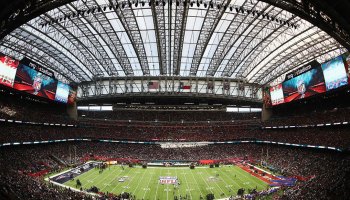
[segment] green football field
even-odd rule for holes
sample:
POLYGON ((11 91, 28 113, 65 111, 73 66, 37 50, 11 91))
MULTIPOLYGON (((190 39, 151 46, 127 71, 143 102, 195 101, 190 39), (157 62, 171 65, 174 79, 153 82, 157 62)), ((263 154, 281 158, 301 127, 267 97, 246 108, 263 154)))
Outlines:
POLYGON ((220 166, 219 168, 197 167, 194 170, 187 167, 149 167, 146 169, 139 167, 130 168, 125 166, 124 171, 120 166, 112 165, 100 174, 98 169, 93 169, 77 177, 73 180, 66 182, 65 185, 75 188, 76 182, 76 178, 80 180, 84 189, 88 189, 92 186, 96 186, 103 192, 107 192, 117 194, 124 192, 132 193, 138 199, 158 199, 163 200, 170 199, 174 199, 174 196, 183 197, 187 195, 187 199, 199 199, 200 195, 205 198, 206 195, 210 193, 214 194, 216 199, 228 197, 232 195, 236 197, 238 188, 244 188, 246 193, 251 189, 257 188, 258 191, 267 189, 268 184, 253 176, 236 166, 220 166), (180 184, 178 187, 171 184, 163 184, 159 183, 159 177, 166 176, 177 177, 180 184), (124 176, 125 182, 118 182, 124 176))

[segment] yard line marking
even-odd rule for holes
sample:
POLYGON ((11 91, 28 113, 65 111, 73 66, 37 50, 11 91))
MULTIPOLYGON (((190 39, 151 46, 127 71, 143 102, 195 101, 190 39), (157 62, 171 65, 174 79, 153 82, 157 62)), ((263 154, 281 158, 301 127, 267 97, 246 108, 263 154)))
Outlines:
POLYGON ((201 177, 206 184, 207 186, 206 190, 207 189, 208 190, 209 189, 212 194, 214 194, 212 190, 213 188, 214 187, 210 187, 210 186, 203 177, 202 174, 204 173, 197 173, 200 174, 201 177))
POLYGON ((101 181, 102 183, 105 179, 109 178, 109 174, 110 174, 115 171, 108 170, 108 172, 104 172, 107 170, 103 170, 105 171, 100 174, 96 175, 96 179, 97 177, 101 178, 101 176, 105 177, 102 179, 98 179, 100 180, 96 182, 95 185, 98 185, 101 181))
MULTIPOLYGON (((142 199, 144 199, 147 192, 150 191, 150 186, 149 185, 152 179, 154 174, 156 173, 152 172, 152 174, 149 180, 147 185, 148 189, 149 190, 145 190, 144 194, 142 199)), ((147 170, 146 168, 145 170, 147 170)))
POLYGON ((199 185, 191 170, 192 169, 187 169, 191 171, 190 172, 192 176, 196 183, 195 185, 196 185, 199 190, 201 194, 202 197, 203 194, 200 188, 199 189, 199 185))
MULTIPOLYGON (((141 182, 142 179, 143 181, 144 175, 145 175, 147 170, 144 170, 144 172, 141 178, 139 180, 138 178, 138 183, 134 191, 132 192, 135 193, 136 192, 141 182)), ((130 182, 131 182, 131 181, 130 180, 130 182)))
MULTIPOLYGON (((112 188, 111 193, 117 194, 120 192, 114 192, 114 191, 118 186, 118 185, 122 183, 120 182, 118 182, 114 188, 113 186, 113 190, 112 188)), ((132 170, 132 168, 127 168, 128 171, 127 172, 125 175, 129 175, 129 174, 132 170)), ((131 180, 130 180, 127 186, 129 186, 129 185, 131 182, 131 180)), ((121 172, 124 172, 126 170, 121 170, 121 172)), ((112 181, 114 181, 113 179, 112 181)))
MULTIPOLYGON (((107 170, 111 173, 114 174, 115 172, 115 170, 119 170, 119 172, 117 176, 115 177, 119 177, 120 175, 120 173, 121 175, 123 171, 119 169, 119 166, 118 169, 107 170)), ((111 185, 113 184, 111 184, 115 179, 114 178, 108 183, 111 185)), ((106 186, 102 188, 101 191, 105 189, 107 186, 106 186)), ((108 176, 105 177, 108 178, 109 178, 109 174, 108 176)), ((114 166, 113 168, 115 168, 114 166)))
MULTIPOLYGON (((188 191, 189 189, 190 199, 193 199, 192 196, 189 186, 187 179, 186 173, 185 175, 184 175, 187 187, 188 191)), ((186 193, 187 195, 187 191, 186 189, 186 193)))
MULTIPOLYGON (((218 187, 224 195, 225 197, 226 195, 225 193, 220 186, 218 185, 216 181, 214 181, 215 185, 219 186, 218 187)), ((209 168, 208 168, 204 171, 208 174, 208 178, 210 175, 208 172, 209 168)), ((217 171, 216 170, 216 172, 217 172, 217 171)), ((226 182, 225 183, 226 185, 226 182)), ((221 195, 220 194, 220 196, 221 196, 221 195)))
MULTIPOLYGON (((240 168, 237 168, 237 172, 241 174, 242 175, 247 178, 248 176, 245 174, 249 174, 251 178, 252 177, 255 177, 250 180, 252 180, 256 183, 264 188, 267 187, 265 185, 261 184, 261 183, 256 181, 255 178, 258 178, 254 176, 240 168), (245 173, 240 172, 242 171, 245 173)), ((240 177, 239 179, 241 180, 240 177)), ((244 182, 243 180, 242 182, 244 182)), ((259 180, 260 182, 260 179, 259 180)))
MULTIPOLYGON (((156 200, 157 200, 158 189, 160 184, 158 179, 157 183, 156 194, 154 198, 156 200)), ((159 173, 158 178, 161 174, 161 170, 158 170, 159 173)))
POLYGON ((175 170, 175 174, 178 179, 177 182, 178 180, 176 188, 178 189, 175 189, 175 184, 174 187, 174 193, 173 191, 174 197, 173 198, 177 195, 175 194, 176 190, 179 194, 180 187, 179 189, 179 184, 178 184, 180 179, 179 179, 177 171, 179 170, 175 170))
POLYGON ((234 184, 238 186, 238 188, 243 188, 241 186, 234 181, 234 179, 233 179, 225 173, 229 173, 231 171, 226 170, 225 169, 223 174, 230 179, 231 179, 234 184))
MULTIPOLYGON (((167 184, 167 200, 169 199, 169 188, 168 190, 169 184, 167 184)), ((166 174, 170 174, 170 173, 168 168, 168 173, 166 174)))

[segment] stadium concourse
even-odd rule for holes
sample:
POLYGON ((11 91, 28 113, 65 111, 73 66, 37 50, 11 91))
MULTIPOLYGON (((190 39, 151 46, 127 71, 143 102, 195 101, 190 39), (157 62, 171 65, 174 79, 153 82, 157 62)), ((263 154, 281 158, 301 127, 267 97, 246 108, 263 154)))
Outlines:
POLYGON ((147 200, 205 200, 265 199, 284 200, 348 200, 350 195, 350 28, 348 0, 331 1, 323 0, 65 0, 43 1, 39 0, 4 0, 0 9, 0 199, 19 200, 147 200))

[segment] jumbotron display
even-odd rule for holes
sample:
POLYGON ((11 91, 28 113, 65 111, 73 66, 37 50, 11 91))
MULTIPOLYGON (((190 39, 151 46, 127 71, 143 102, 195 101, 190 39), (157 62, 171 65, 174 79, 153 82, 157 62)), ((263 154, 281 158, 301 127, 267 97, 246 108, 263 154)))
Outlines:
POLYGON ((299 69, 293 74, 287 75, 285 81, 275 86, 270 87, 271 102, 273 106, 278 105, 284 103, 291 102, 295 100, 302 99, 318 94, 326 92, 340 87, 349 84, 348 76, 347 71, 348 66, 346 63, 346 59, 350 53, 346 53, 335 58, 329 61, 322 64, 318 64, 314 62, 299 69))
POLYGON ((54 77, 37 70, 33 67, 29 66, 26 62, 21 62, 0 53, 0 84, 5 86, 37 96, 45 98, 50 100, 59 102, 64 103, 72 103, 75 101, 76 91, 74 91, 72 87, 55 79, 54 77))

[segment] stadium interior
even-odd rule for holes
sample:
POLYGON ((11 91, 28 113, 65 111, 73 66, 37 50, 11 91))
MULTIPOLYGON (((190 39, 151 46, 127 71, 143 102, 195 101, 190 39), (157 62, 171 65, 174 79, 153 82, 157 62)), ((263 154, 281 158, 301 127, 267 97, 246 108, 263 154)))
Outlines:
POLYGON ((4 0, 0 9, 0 199, 119 200, 157 199, 164 200, 219 199, 223 200, 246 199, 303 200, 345 200, 350 198, 350 5, 348 0, 330 2, 326 0, 85 0, 54 0, 50 1, 32 0, 4 0))

